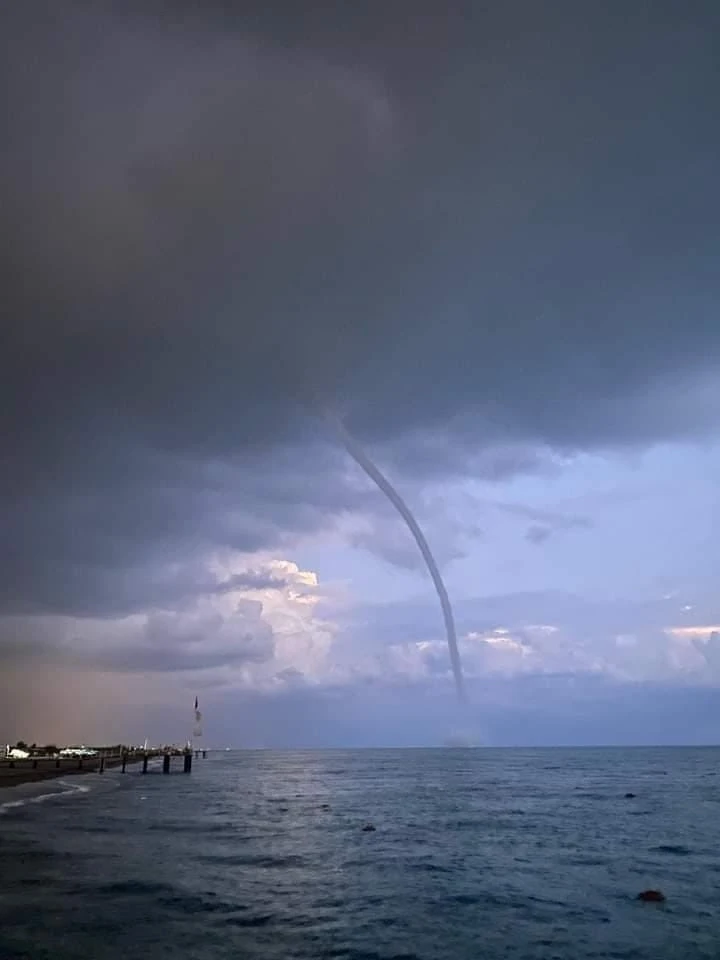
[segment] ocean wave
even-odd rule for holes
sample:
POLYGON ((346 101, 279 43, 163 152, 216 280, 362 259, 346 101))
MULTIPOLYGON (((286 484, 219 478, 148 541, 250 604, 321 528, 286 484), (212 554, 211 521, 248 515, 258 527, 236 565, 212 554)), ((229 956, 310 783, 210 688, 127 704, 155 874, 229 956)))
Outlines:
POLYGON ((280 868, 305 867, 309 862, 306 857, 289 855, 283 856, 277 856, 262 854, 201 854, 192 857, 196 862, 211 865, 231 867, 280 868))
POLYGON ((651 848, 651 852, 663 853, 664 854, 680 856, 689 856, 693 852, 684 845, 674 844, 663 844, 655 847, 651 848))
POLYGON ((114 897, 126 895, 132 896, 175 895, 175 888, 169 884, 132 879, 114 881, 96 886, 94 893, 98 896, 114 897))
POLYGON ((93 788, 86 784, 73 784, 63 780, 56 780, 56 784, 65 788, 61 790, 54 790, 50 792, 25 796, 0 803, 0 815, 14 809, 18 809, 33 804, 38 804, 46 802, 48 800, 79 794, 86 794, 93 788))
POLYGON ((238 915, 228 917, 223 921, 226 925, 230 926, 250 928, 255 928, 268 925, 274 921, 275 917, 271 914, 260 914, 248 916, 238 915))

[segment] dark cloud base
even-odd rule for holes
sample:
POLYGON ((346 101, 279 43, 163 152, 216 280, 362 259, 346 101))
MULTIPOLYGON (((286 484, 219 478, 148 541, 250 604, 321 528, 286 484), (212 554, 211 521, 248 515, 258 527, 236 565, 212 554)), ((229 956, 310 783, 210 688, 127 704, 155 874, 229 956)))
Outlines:
POLYGON ((167 584, 161 571, 165 561, 219 543, 250 550, 280 544, 289 531, 319 529, 332 513, 357 504, 338 458, 323 451, 313 404, 329 403, 345 414, 361 439, 380 445, 397 470, 416 479, 464 469, 470 457, 496 447, 513 453, 498 477, 536 467, 539 448, 602 449, 703 434, 716 428, 717 396, 691 392, 701 379, 715 377, 720 351, 716 257, 720 202, 715 180, 720 144, 716 119, 718 5, 644 2, 626 10, 561 3, 549 15, 528 1, 485 9, 462 3, 442 13, 431 3, 338 12, 322 4, 299 11, 256 4, 159 4, 150 14, 126 5, 40 2, 1 7, 0 41, 9 108, 0 172, 0 267, 5 325, 0 362, 0 432, 3 438, 0 607, 8 611, 114 612, 170 601, 194 581, 167 584), (216 487, 218 464, 240 465, 242 476, 216 487))

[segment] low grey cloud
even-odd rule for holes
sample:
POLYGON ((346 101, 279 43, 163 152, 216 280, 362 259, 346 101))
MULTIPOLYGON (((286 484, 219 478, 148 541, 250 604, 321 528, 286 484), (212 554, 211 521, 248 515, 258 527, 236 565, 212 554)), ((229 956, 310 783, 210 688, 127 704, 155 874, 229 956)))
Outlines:
POLYGON ((155 611, 135 621, 124 619, 104 623, 101 628, 96 621, 73 621, 64 623, 56 619, 23 619, 5 618, 0 621, 0 654, 5 662, 19 664, 37 663, 115 673, 161 673, 190 672, 194 676, 217 667, 235 667, 242 664, 262 663, 273 658, 274 638, 272 627, 262 615, 262 603, 246 600, 237 602, 232 613, 223 615, 213 610, 194 610, 175 613, 155 611), (80 632, 71 633, 73 627, 80 632))
MULTIPOLYGON (((339 524, 349 545, 368 551, 393 566, 406 570, 425 571, 424 561, 405 525, 383 495, 376 493, 370 509, 361 510, 358 504, 351 519, 339 524)), ((412 510, 432 544, 433 554, 442 568, 452 561, 466 556, 471 545, 483 538, 483 528, 472 515, 462 514, 449 499, 436 494, 429 496, 415 487, 413 496, 413 484, 408 484, 412 492, 407 498, 412 510)))
POLYGON ((544 543, 560 531, 579 528, 586 528, 590 526, 589 522, 572 518, 566 520, 549 524, 533 524, 528 527, 525 534, 525 539, 531 543, 538 545, 544 543))
POLYGON ((233 574, 212 587, 212 592, 219 594, 232 593, 241 589, 264 590, 280 590, 288 587, 288 580, 277 576, 272 571, 250 570, 245 572, 233 574))
POLYGON ((499 502, 493 503, 498 509, 506 513, 533 521, 528 527, 525 533, 525 539, 532 544, 539 545, 544 543, 557 533, 574 529, 589 529, 592 525, 591 519, 582 515, 539 509, 535 507, 514 503, 499 502))
POLYGON ((537 525, 532 525, 526 530, 525 538, 530 542, 537 545, 544 543, 551 537, 553 532, 551 528, 537 525))
MULTIPOLYGON (((128 672, 150 672, 197 671, 219 666, 263 662, 272 658, 274 647, 273 629, 262 617, 262 603, 246 600, 237 604, 233 613, 224 618, 218 615, 197 616, 192 619, 174 614, 155 613, 150 616, 139 638, 124 646, 115 646, 106 652, 99 649, 94 654, 96 665, 104 669, 113 669, 128 672)), ((81 643, 82 657, 93 659, 93 651, 81 643)))

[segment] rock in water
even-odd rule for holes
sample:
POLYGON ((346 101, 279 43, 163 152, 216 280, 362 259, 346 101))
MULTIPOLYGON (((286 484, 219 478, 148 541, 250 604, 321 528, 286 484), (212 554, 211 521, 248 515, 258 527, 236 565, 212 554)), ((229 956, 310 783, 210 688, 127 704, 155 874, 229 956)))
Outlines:
POLYGON ((661 891, 650 889, 651 890, 646 890, 639 893, 637 899, 644 902, 658 903, 663 902, 667 899, 661 891))
POLYGON ((636 795, 634 793, 630 792, 629 792, 625 794, 625 799, 632 799, 636 798, 636 795))

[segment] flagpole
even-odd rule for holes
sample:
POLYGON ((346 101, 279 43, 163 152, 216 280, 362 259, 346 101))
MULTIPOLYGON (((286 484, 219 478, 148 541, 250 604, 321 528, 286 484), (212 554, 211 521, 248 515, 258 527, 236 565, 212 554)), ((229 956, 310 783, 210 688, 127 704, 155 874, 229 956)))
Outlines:
POLYGON ((196 695, 194 703, 194 725, 192 733, 191 748, 194 752, 197 748, 195 740, 203 735, 201 725, 202 715, 199 709, 199 703, 197 695, 196 695))

